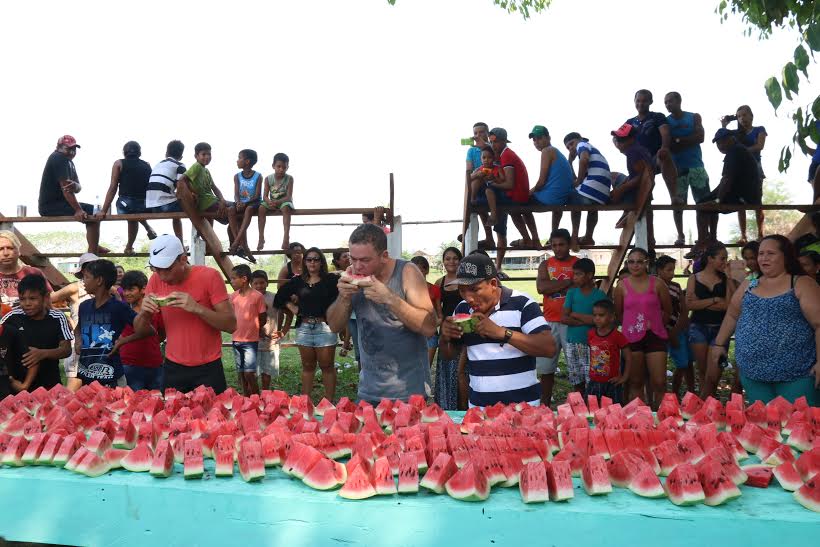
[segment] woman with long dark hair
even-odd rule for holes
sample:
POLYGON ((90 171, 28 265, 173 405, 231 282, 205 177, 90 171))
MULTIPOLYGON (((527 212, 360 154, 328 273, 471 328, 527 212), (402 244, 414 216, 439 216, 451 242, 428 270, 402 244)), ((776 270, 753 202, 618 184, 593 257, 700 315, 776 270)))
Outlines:
MULTIPOLYGON (((460 385, 460 376, 459 363, 462 347, 460 341, 450 339, 442 335, 439 339, 439 349, 436 368, 435 391, 435 401, 443 410, 456 410, 462 406, 466 407, 467 384, 460 385)), ((442 253, 442 264, 446 274, 435 282, 441 290, 441 315, 442 319, 453 315, 455 308, 462 300, 457 285, 448 287, 447 283, 455 279, 459 264, 463 256, 460 250, 454 247, 449 247, 442 253)))
POLYGON ((335 350, 337 342, 337 334, 332 332, 326 321, 326 311, 335 300, 338 294, 337 285, 339 276, 329 273, 326 260, 320 249, 313 247, 304 252, 304 267, 301 275, 294 277, 278 290, 273 304, 277 308, 288 307, 297 317, 296 327, 297 331, 296 341, 302 362, 302 394, 311 395, 317 364, 321 370, 325 396, 329 400, 334 400, 336 387, 335 350), (290 297, 297 296, 298 304, 294 304, 290 297))
POLYGON ((699 259, 694 274, 689 277, 686 292, 687 309, 691 311, 689 333, 689 344, 696 364, 701 397, 714 396, 717 384, 708 379, 706 374, 708 349, 717 335, 734 291, 734 283, 726 274, 728 254, 725 246, 719 242, 710 243, 699 259))
POLYGON ((751 401, 759 400, 766 403, 778 396, 782 396, 791 402, 804 395, 810 406, 820 405, 820 365, 817 358, 820 353, 820 286, 802 273, 793 244, 783 235, 770 235, 761 239, 758 255, 761 277, 745 280, 734 294, 719 332, 710 350, 708 376, 718 378, 727 353, 726 347, 732 334, 735 335, 735 356, 747 397, 751 401))

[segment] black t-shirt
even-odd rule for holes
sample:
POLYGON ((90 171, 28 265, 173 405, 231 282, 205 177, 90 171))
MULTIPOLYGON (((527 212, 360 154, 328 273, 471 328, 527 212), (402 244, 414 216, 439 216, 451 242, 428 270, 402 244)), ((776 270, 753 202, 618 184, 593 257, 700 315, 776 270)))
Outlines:
POLYGON ((659 128, 664 125, 668 125, 668 120, 663 114, 655 112, 649 112, 644 120, 639 120, 637 116, 629 119, 625 122, 638 129, 636 138, 637 142, 647 149, 652 156, 656 155, 662 144, 662 140, 659 128))
MULTIPOLYGON (((7 369, 10 376, 20 381, 25 380, 27 370, 21 363, 23 354, 27 352, 29 347, 44 349, 56 349, 63 340, 73 340, 73 335, 64 314, 50 309, 45 318, 38 320, 31 319, 20 309, 15 309, 0 320, 2 331, 0 335, 0 360, 7 369)), ((32 391, 40 386, 49 389, 61 382, 58 359, 50 359, 40 362, 37 376, 28 391, 32 391)))
POLYGON ((119 196, 134 198, 145 200, 147 187, 152 171, 151 166, 146 162, 138 158, 125 158, 120 160, 122 168, 120 174, 118 182, 119 186, 119 196))
POLYGON ((298 297, 299 317, 324 317, 327 310, 339 294, 337 286, 339 276, 334 274, 328 274, 313 286, 308 285, 301 276, 295 277, 283 286, 277 293, 274 300, 274 307, 283 308, 294 294, 298 297))
POLYGON ((729 204, 739 203, 754 204, 761 204, 762 183, 756 161, 751 152, 743 144, 736 143, 725 154, 722 176, 728 180, 731 190, 723 202, 729 204))
POLYGON ((57 208, 64 209, 66 201, 61 188, 60 180, 69 180, 78 181, 77 175, 73 162, 60 152, 55 151, 49 156, 42 174, 38 203, 40 213, 47 212, 51 209, 57 208))

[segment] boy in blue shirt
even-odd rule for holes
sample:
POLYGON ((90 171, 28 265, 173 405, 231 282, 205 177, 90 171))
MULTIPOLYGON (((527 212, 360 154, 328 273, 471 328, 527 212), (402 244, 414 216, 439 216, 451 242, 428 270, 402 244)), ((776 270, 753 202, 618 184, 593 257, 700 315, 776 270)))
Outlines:
POLYGON ((257 213, 261 201, 262 185, 262 177, 260 173, 252 170, 258 159, 256 151, 249 149, 243 149, 238 153, 237 166, 241 171, 234 176, 234 186, 235 204, 229 214, 231 230, 236 234, 228 252, 234 254, 255 264, 256 260, 251 253, 246 233, 251 220, 257 213))
POLYGON ((595 265, 591 259, 581 257, 573 266, 573 286, 567 293, 562 312, 562 323, 568 325, 565 353, 567 361, 569 380, 575 390, 584 394, 586 385, 589 381, 589 374, 590 352, 588 341, 588 333, 594 322, 592 313, 594 304, 599 301, 607 298, 606 294, 594 286, 595 265))
POLYGON ((96 381, 105 386, 113 387, 126 385, 123 367, 117 352, 119 348, 117 341, 126 325, 134 325, 135 332, 131 342, 154 335, 156 331, 150 326, 146 329, 139 329, 132 323, 136 313, 128 304, 112 298, 110 290, 116 281, 117 274, 115 265, 110 260, 96 260, 87 264, 83 269, 83 283, 88 294, 95 297, 80 303, 78 315, 79 319, 75 331, 75 351, 79 356, 78 377, 84 385, 96 381))

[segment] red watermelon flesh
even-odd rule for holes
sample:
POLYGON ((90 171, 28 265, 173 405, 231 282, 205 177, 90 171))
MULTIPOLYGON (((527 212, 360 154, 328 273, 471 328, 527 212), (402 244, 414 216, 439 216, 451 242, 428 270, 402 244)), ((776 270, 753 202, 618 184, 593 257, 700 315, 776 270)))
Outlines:
POLYGON ((582 471, 582 478, 583 486, 588 495, 597 495, 606 494, 612 492, 612 485, 610 481, 606 463, 602 455, 592 455, 587 459, 582 471))
POLYGON ((185 455, 185 442, 192 439, 192 435, 189 433, 180 433, 175 437, 171 437, 171 442, 174 453, 175 463, 183 463, 185 455))
POLYGON ((694 438, 689 437, 687 438, 681 438, 677 444, 679 450, 685 461, 691 464, 695 464, 701 461, 705 456, 704 451, 694 438))
POLYGON ((684 463, 684 459, 679 450, 676 442, 672 440, 668 440, 663 442, 652 450, 657 460, 660 467, 660 476, 668 476, 677 465, 684 463))
POLYGON ((347 499, 359 500, 375 496, 376 492, 369 478, 369 474, 362 464, 353 468, 352 472, 348 474, 347 479, 339 492, 340 496, 347 499))
POLYGON ((811 450, 815 435, 814 434, 811 424, 803 422, 794 425, 791 430, 790 434, 787 441, 788 445, 802 452, 811 450))
POLYGON ((353 472, 356 467, 363 466, 365 474, 369 476, 370 470, 371 465, 369 461, 365 460, 358 455, 353 455, 348 461, 345 465, 346 467, 346 471, 348 476, 352 476, 353 472))
POLYGON ((320 459, 325 458, 323 454, 313 447, 298 443, 294 443, 294 446, 288 454, 282 467, 283 472, 296 478, 303 479, 312 466, 316 464, 320 459))
POLYGON ((99 455, 104 454, 108 449, 112 448, 112 442, 105 432, 98 430, 91 433, 85 445, 87 449, 99 455))
POLYGON ((391 495, 397 493, 396 483, 395 483, 390 463, 387 457, 385 456, 376 459, 371 469, 370 476, 371 482, 375 490, 378 495, 391 495))
MULTIPOLYGON (((443 494, 445 491, 445 484, 458 470, 453 457, 447 453, 439 453, 420 482, 420 486, 428 489, 438 494, 443 494)), ((510 460, 518 461, 520 467, 520 461, 514 456, 508 454, 510 460)))
MULTIPOLYGON (((197 439, 185 440, 184 447, 184 456, 183 463, 184 479, 190 479, 201 478, 204 473, 204 461, 201 441, 197 439)), ((149 467, 150 470, 150 462, 149 467)))
POLYGON ((464 467, 460 469, 446 482, 445 487, 448 494, 455 499, 466 501, 482 501, 488 499, 490 491, 490 487, 481 469, 471 461, 467 463, 464 467))
POLYGON ((762 464, 753 464, 742 466, 742 469, 747 476, 747 480, 744 484, 747 486, 759 488, 767 488, 771 481, 773 475, 773 471, 772 467, 762 464))
POLYGON ((81 435, 84 441, 84 436, 80 433, 75 435, 69 435, 64 438, 52 461, 53 465, 60 467, 65 466, 80 446, 80 442, 79 438, 81 435))
POLYGON ((789 491, 795 491, 803 485, 803 480, 792 462, 785 462, 773 468, 773 474, 783 489, 789 491))
POLYGON ((757 400, 747 407, 745 412, 747 421, 755 424, 759 426, 767 426, 767 415, 766 408, 762 401, 757 400))
POLYGON ((122 468, 122 464, 121 463, 122 459, 128 455, 130 451, 125 449, 109 448, 101 457, 106 461, 108 465, 110 470, 122 468))
POLYGON ((776 466, 786 462, 794 462, 795 458, 790 447, 784 444, 781 444, 762 462, 767 464, 776 466))
POLYGON ((681 412, 683 418, 689 420, 698 412, 703 405, 703 401, 698 396, 691 392, 687 392, 682 399, 681 412))
POLYGON ((624 488, 628 487, 631 482, 637 475, 646 463, 639 457, 634 454, 630 451, 621 451, 613 456, 608 463, 608 471, 611 483, 615 486, 624 488))
POLYGON ((38 457, 37 464, 42 465, 51 465, 56 454, 65 437, 60 434, 50 434, 45 444, 42 451, 38 457))
POLYGON ((419 476, 418 457, 411 453, 406 452, 401 454, 399 464, 398 493, 417 493, 419 486, 419 476))
POLYGON ((555 461, 551 463, 544 462, 548 477, 549 496, 551 501, 564 501, 574 497, 574 492, 570 466, 568 462, 564 461, 555 461))
POLYGON ((737 435, 737 439, 746 451, 750 453, 757 453, 765 435, 765 431, 759 426, 749 421, 744 426, 739 435, 737 435))
POLYGON ((526 464, 521 472, 519 484, 519 488, 522 499, 525 503, 537 503, 549 501, 549 492, 547 474, 545 466, 540 462, 532 462, 526 464))
POLYGON ((40 433, 36 433, 30 440, 22 456, 21 460, 24 465, 33 465, 37 460, 46 442, 46 434, 40 433))
POLYGON ((173 450, 170 443, 167 439, 159 440, 149 472, 153 477, 164 478, 170 477, 173 471, 174 459, 173 450))
POLYGON ((724 503, 741 495, 740 491, 732 481, 725 473, 719 462, 711 459, 698 469, 698 476, 704 491, 705 498, 704 503, 710 506, 716 506, 724 503))
POLYGON ((69 460, 65 463, 64 469, 71 471, 75 471, 80 462, 84 459, 86 455, 92 453, 83 447, 79 447, 73 454, 69 460))
POLYGON ((32 417, 23 427, 22 435, 26 438, 27 441, 31 441, 35 435, 42 433, 42 427, 40 421, 32 417))
POLYGON ((795 499, 804 507, 812 511, 820 513, 820 475, 816 475, 809 480, 794 493, 795 499))
MULTIPOLYGON (((525 464, 521 459, 521 458, 514 454, 506 453, 508 454, 500 454, 500 461, 507 479, 500 485, 503 487, 512 487, 519 483, 521 473, 525 464)), ((525 463, 543 463, 539 460, 538 462, 533 462, 529 461, 525 463)))
POLYGON ((611 459, 617 452, 620 452, 624 448, 619 431, 607 429, 603 431, 609 454, 611 459))
POLYGON ((820 448, 815 448, 810 451, 805 452, 797 459, 795 466, 801 477, 805 481, 812 477, 820 473, 820 448))
POLYGON ((150 470, 153 459, 153 452, 148 443, 142 443, 138 443, 137 447, 130 451, 121 461, 122 467, 131 472, 146 472, 150 470))
POLYGON ((314 414, 318 416, 324 416, 325 412, 336 408, 328 399, 323 398, 317 405, 314 409, 314 414))
POLYGON ((634 493, 642 497, 655 498, 664 497, 665 492, 661 483, 657 476, 648 465, 645 465, 629 484, 629 489, 634 493))
POLYGON ((77 472, 85 475, 89 477, 97 477, 104 474, 110 470, 108 463, 94 452, 88 451, 83 459, 80 461, 75 470, 77 472))
POLYGON ((304 484, 316 490, 329 490, 344 484, 347 478, 347 474, 345 466, 328 458, 324 458, 313 466, 303 479, 304 484))
POLYGON ((665 483, 665 489, 670 501, 676 505, 683 506, 696 504, 704 501, 705 495, 696 470, 693 465, 686 463, 677 466, 670 474, 665 483))
POLYGON ((235 438, 231 435, 219 435, 213 448, 213 455, 215 462, 215 475, 222 477, 232 477, 234 473, 235 451, 235 438))
POLYGON ((14 436, 9 442, 3 457, 2 464, 9 466, 24 466, 22 458, 28 446, 28 441, 22 436, 14 436))
POLYGON ((732 433, 728 432, 722 432, 718 434, 718 438, 728 453, 732 455, 736 461, 741 461, 749 457, 745 449, 732 433))
POLYGON ((261 443, 257 441, 250 441, 241 445, 237 459, 238 461, 240 474, 245 482, 250 482, 260 480, 265 477, 265 469, 263 460, 261 443))

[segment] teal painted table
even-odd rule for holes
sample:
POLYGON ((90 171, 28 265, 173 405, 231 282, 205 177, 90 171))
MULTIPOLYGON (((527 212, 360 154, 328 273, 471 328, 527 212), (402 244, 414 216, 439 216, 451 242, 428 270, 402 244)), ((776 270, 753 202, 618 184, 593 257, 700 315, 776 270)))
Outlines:
POLYGON ((774 545, 780 547, 817 546, 820 535, 820 515, 804 509, 774 482, 767 490, 741 486, 743 496, 721 507, 676 507, 665 499, 649 501, 617 487, 610 495, 589 498, 576 480, 576 497, 568 502, 524 505, 516 488, 494 488, 488 501, 481 503, 462 502, 423 491, 416 495, 378 497, 360 501, 343 500, 334 492, 317 492, 271 467, 262 482, 247 484, 237 475, 232 479, 213 477, 213 462, 207 459, 204 479, 185 481, 179 464, 169 480, 118 470, 93 479, 51 467, 0 468, 0 534, 9 540, 93 546, 168 545, 275 546, 368 545, 391 546, 586 546, 671 546, 774 545))

